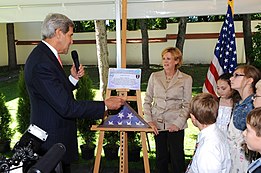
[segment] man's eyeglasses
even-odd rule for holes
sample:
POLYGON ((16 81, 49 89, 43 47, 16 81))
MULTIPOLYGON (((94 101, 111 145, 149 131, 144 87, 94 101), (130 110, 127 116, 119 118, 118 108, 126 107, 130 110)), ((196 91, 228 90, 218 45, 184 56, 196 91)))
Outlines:
POLYGON ((245 76, 245 74, 240 74, 237 73, 233 74, 233 77, 236 78, 240 76, 245 76))
POLYGON ((257 97, 261 97, 261 96, 259 96, 255 94, 255 95, 252 96, 252 100, 256 99, 257 97))

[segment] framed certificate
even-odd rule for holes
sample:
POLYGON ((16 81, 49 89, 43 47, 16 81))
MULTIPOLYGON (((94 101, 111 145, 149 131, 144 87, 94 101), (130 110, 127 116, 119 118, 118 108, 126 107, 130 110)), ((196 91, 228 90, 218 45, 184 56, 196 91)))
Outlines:
POLYGON ((141 80, 141 69, 137 69, 119 68, 109 68, 108 83, 107 89, 115 89, 126 88, 132 90, 140 90, 141 80))

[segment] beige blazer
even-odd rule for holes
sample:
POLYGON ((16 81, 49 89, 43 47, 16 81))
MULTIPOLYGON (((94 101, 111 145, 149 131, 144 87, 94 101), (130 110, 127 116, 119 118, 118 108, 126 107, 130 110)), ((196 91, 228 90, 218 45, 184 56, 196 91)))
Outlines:
POLYGON ((144 117, 145 121, 149 122, 153 121, 157 123, 157 127, 161 130, 166 129, 173 124, 182 129, 187 128, 187 120, 189 116, 189 104, 191 100, 192 96, 192 77, 178 70, 177 71, 171 81, 167 84, 165 75, 164 70, 152 73, 149 79, 143 106, 144 110, 144 117))

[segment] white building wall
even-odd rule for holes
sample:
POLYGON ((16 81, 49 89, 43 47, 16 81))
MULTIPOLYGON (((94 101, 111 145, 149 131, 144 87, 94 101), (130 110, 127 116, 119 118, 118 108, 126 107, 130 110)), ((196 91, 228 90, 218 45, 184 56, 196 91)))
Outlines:
MULTIPOLYGON (((213 57, 214 48, 217 40, 217 38, 212 39, 186 39, 184 47, 184 64, 209 64, 213 57)), ((41 36, 40 32, 41 26, 41 22, 32 22, 30 23, 15 23, 15 39, 19 41, 41 41, 41 36)), ((97 65, 96 44, 73 44, 70 50, 77 50, 79 55, 80 62, 85 65, 97 65)), ((223 22, 211 22, 207 23, 188 23, 187 28, 187 34, 219 33, 223 22)), ((149 43, 149 48, 150 64, 161 64, 161 52, 165 47, 174 46, 176 41, 176 40, 171 39, 166 42, 149 43)), ((142 64, 142 43, 127 43, 127 50, 126 54, 127 60, 127 64, 142 64)), ((8 64, 8 62, 5 24, 0 24, 0 38, 1 42, 0 51, 0 65, 4 66, 8 64)), ((178 28, 177 24, 169 24, 166 30, 155 30, 149 31, 149 38, 166 38, 167 34, 178 34, 178 28)), ((29 54, 36 45, 17 45, 16 47, 18 64, 24 64, 29 54)), ((243 38, 237 38, 236 41, 237 46, 238 62, 243 64, 245 61, 244 47, 243 38)), ((76 40, 95 40, 95 32, 89 32, 87 33, 75 33, 73 37, 76 40)), ((116 44, 108 44, 109 54, 109 62, 112 66, 116 64, 116 44)), ((127 39, 141 39, 141 35, 140 31, 127 31, 127 39)), ((72 62, 70 53, 67 55, 62 55, 63 63, 66 64, 71 64, 72 62)), ((242 22, 235 22, 235 28, 236 32, 242 32, 242 22)), ((108 32, 108 39, 115 39, 116 35, 115 32, 108 32)), ((261 21, 252 21, 252 31, 255 32, 255 26, 261 21)))

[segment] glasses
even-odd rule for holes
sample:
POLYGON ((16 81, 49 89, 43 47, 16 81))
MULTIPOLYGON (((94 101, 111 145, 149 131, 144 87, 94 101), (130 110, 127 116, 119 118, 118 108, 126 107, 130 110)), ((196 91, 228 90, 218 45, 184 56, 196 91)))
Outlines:
POLYGON ((252 96, 252 100, 256 99, 257 97, 261 97, 261 96, 259 96, 255 94, 252 96))
POLYGON ((245 76, 245 74, 240 74, 237 73, 233 74, 233 77, 236 78, 240 76, 245 76))

